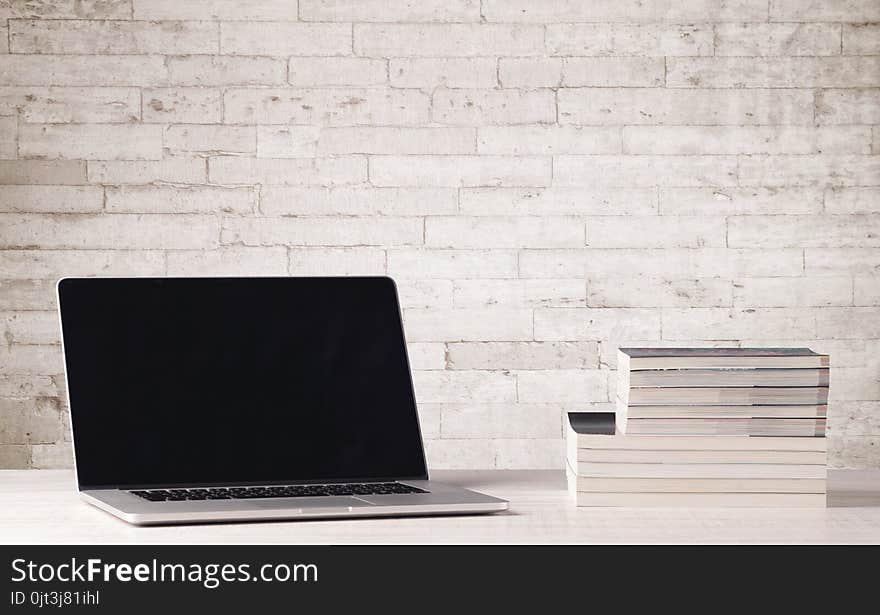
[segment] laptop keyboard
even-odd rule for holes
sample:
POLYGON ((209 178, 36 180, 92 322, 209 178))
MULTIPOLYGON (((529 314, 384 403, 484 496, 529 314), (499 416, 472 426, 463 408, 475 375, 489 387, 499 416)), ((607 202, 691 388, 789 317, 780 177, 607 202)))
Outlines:
POLYGON ((384 483, 345 483, 318 485, 297 485, 250 487, 210 488, 133 490, 131 493, 149 501, 164 501, 278 498, 303 497, 377 495, 385 495, 429 493, 425 490, 397 482, 386 482, 384 483))

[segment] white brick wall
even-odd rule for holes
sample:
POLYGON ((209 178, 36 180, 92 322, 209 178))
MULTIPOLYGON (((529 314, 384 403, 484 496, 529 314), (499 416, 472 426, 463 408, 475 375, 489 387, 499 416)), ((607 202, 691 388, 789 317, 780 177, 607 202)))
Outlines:
POLYGON ((0 315, 5 341, 0 347, 0 463, 17 468, 70 465, 53 284, 62 275, 391 275, 398 280, 429 460, 433 467, 562 467, 562 418, 571 409, 610 409, 617 345, 807 345, 832 355, 831 459, 834 466, 880 466, 880 59, 880 4, 875 0, 641 0, 421 0, 101 0, 0 1, 0 315))

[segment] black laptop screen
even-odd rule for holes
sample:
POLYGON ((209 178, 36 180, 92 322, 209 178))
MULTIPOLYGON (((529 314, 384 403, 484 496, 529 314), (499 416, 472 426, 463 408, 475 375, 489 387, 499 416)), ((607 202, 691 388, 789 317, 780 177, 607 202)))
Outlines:
POLYGON ((213 279, 67 279, 59 283, 59 294, 78 480, 82 487, 351 480, 425 477, 426 470, 394 282, 387 278, 221 278, 213 279))

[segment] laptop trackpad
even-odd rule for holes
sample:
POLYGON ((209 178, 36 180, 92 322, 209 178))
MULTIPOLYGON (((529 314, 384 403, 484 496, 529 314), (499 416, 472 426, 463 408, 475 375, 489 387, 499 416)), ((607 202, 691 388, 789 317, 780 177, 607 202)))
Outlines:
POLYGON ((257 500, 252 500, 248 503, 260 509, 276 509, 299 508, 303 509, 337 507, 341 508, 373 506, 374 504, 353 497, 345 496, 326 496, 322 497, 307 497, 273 498, 257 500))

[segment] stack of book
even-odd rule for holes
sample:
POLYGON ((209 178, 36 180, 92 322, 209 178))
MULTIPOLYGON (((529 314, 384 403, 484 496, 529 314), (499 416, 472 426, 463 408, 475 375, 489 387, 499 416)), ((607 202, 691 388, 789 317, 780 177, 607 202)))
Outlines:
POLYGON ((617 422, 621 433, 633 435, 727 435, 813 437, 825 435, 829 374, 829 356, 815 353, 808 349, 624 349, 618 352, 617 422))
POLYGON ((828 357, 805 349, 622 349, 618 366, 619 382, 617 413, 570 413, 567 437, 567 464, 569 487, 579 506, 825 506, 826 485, 826 442, 824 436, 828 383, 828 357))

